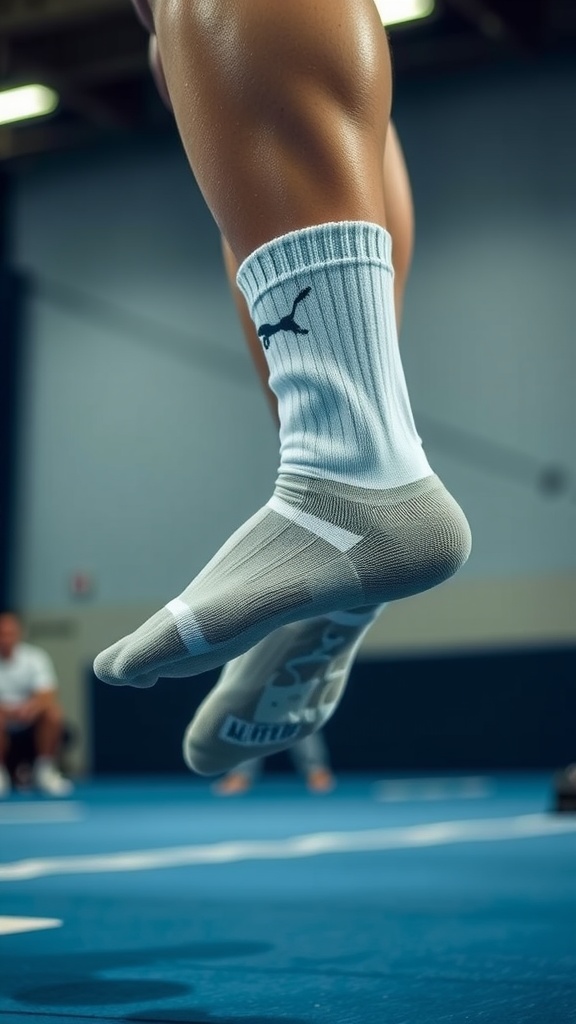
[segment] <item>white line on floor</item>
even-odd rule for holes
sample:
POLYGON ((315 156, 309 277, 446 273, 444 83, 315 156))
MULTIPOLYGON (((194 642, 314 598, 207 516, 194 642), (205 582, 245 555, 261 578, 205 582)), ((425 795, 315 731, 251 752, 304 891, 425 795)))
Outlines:
POLYGON ((48 824, 83 820, 84 815, 84 809, 82 804, 71 801, 59 803, 55 802, 44 801, 42 802, 29 802, 0 804, 0 827, 6 825, 37 824, 48 824))
POLYGON ((59 919, 20 917, 12 917, 0 916, 0 935, 13 934, 55 928, 62 926, 63 922, 59 919))
POLYGON ((394 828, 348 832, 315 833, 275 840, 251 840, 229 841, 212 844, 106 854, 30 859, 0 865, 0 881, 19 881, 55 875, 90 874, 151 870, 196 865, 229 863, 249 860, 288 859, 339 853, 349 853, 503 840, 516 840, 570 833, 576 833, 576 818, 553 818, 540 813, 507 818, 443 822, 394 828))
POLYGON ((383 802, 424 801, 459 799, 479 799, 488 796, 492 791, 489 779, 480 776, 453 778, 399 779, 382 781, 375 786, 376 799, 383 802))

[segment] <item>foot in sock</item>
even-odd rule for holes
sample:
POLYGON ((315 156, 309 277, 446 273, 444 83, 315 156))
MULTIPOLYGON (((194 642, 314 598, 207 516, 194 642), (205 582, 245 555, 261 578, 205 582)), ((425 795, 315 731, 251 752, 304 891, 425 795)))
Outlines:
POLYGON ((100 654, 94 663, 97 676, 107 682, 150 687, 160 676, 191 676, 235 659, 273 631, 287 624, 344 609, 383 603, 416 594, 447 580, 466 561, 470 548, 469 528, 463 512, 431 470, 414 425, 396 337, 390 235, 378 225, 348 222, 295 231, 258 249, 241 266, 237 277, 266 348, 271 387, 277 397, 280 422, 281 460, 277 485, 270 502, 239 528, 183 593, 134 632, 100 654))
POLYGON ((389 491, 370 491, 336 483, 293 476, 282 478, 269 505, 240 530, 188 589, 130 635, 99 655, 95 663, 96 676, 109 683, 152 686, 159 677, 191 676, 228 662, 286 623, 340 610, 400 599, 433 587, 455 573, 467 555, 468 538, 461 511, 435 476, 389 491), (318 516, 331 508, 332 522, 318 516))
POLYGON ((218 682, 198 710, 186 731, 183 744, 184 759, 191 769, 204 775, 228 772, 254 758, 263 758, 287 748, 322 728, 335 711, 343 696, 360 643, 381 610, 381 606, 337 613, 287 625, 271 634, 250 650, 226 666, 218 682))

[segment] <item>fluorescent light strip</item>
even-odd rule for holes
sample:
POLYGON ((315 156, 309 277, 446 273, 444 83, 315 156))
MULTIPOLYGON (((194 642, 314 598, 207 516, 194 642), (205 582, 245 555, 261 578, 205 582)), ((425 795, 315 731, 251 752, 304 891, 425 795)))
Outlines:
POLYGON ((407 22, 428 17, 433 13, 435 6, 435 0, 375 0, 376 6, 384 24, 389 26, 407 22))
POLYGON ((59 99, 58 94, 53 90, 45 86, 37 84, 28 85, 0 91, 0 124, 8 124, 43 116, 51 113, 56 109, 59 99))

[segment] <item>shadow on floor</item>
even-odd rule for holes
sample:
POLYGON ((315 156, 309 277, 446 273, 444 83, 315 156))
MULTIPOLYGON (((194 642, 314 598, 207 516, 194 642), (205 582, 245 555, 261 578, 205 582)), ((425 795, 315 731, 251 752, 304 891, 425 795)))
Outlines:
POLYGON ((43 1006, 102 1006, 158 1000, 185 996, 193 991, 193 987, 177 983, 152 980, 118 980, 96 979, 88 976, 84 979, 33 987, 16 992, 11 996, 21 1004, 43 1006))
POLYGON ((194 943, 180 946, 145 949, 79 953, 75 955, 45 955, 3 959, 0 980, 0 992, 24 1006, 97 1006, 139 1003, 189 995, 195 989, 190 985, 151 979, 114 979, 98 978, 99 973, 146 967, 147 973, 160 972, 167 962, 173 965, 176 961, 193 966, 203 962, 242 958, 267 953, 273 948, 272 944, 255 942, 224 942, 220 943, 194 943), (38 983, 33 986, 17 987, 32 977, 38 983))

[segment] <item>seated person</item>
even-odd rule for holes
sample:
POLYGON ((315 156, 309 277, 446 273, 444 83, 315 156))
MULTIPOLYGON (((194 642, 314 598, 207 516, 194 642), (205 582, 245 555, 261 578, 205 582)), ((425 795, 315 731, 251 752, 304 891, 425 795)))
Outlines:
POLYGON ((50 659, 44 651, 32 645, 22 642, 22 626, 19 616, 12 611, 1 611, 0 616, 0 797, 7 796, 11 788, 11 778, 6 766, 6 759, 11 735, 26 729, 33 729, 36 755, 33 768, 33 781, 38 789, 51 796, 67 796, 72 790, 72 783, 61 775, 55 760, 61 741, 63 729, 63 717, 56 693, 56 675, 50 659))

